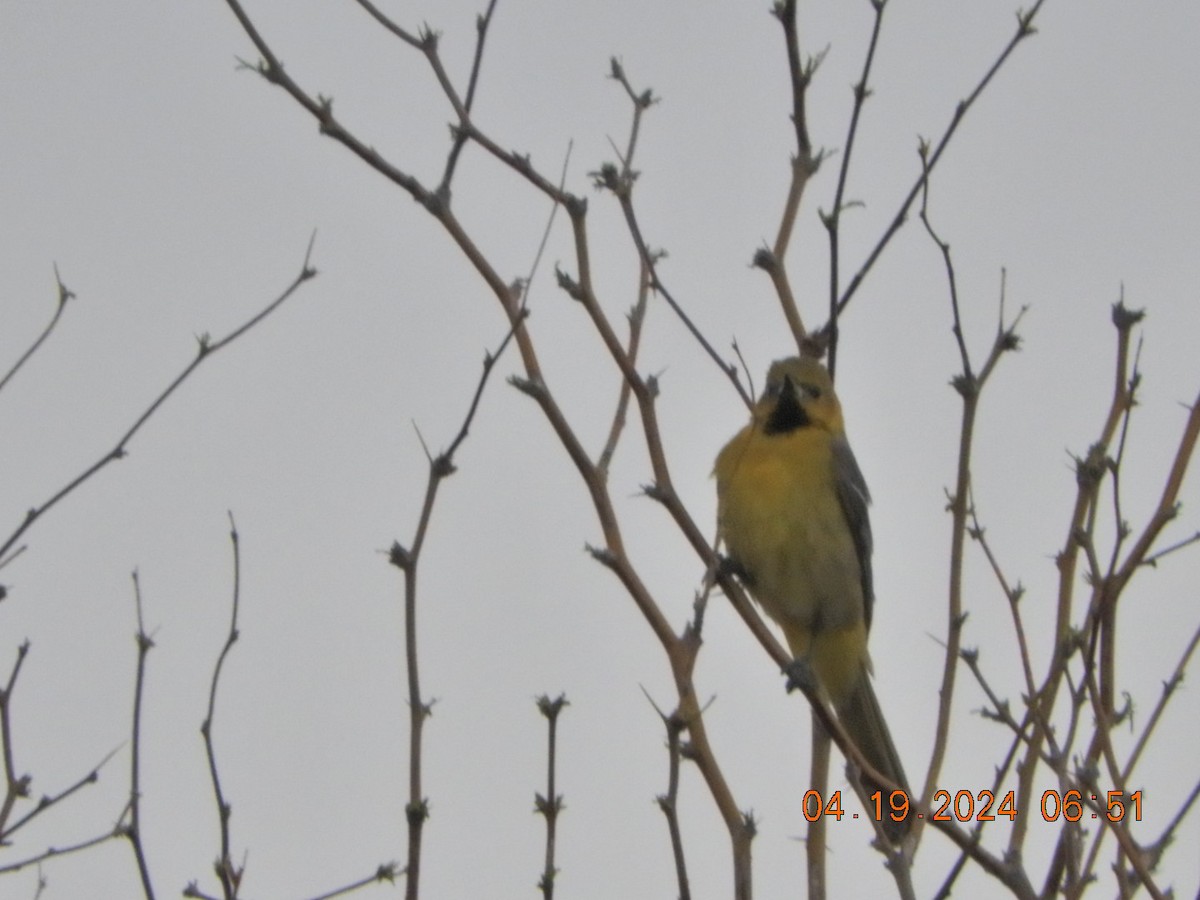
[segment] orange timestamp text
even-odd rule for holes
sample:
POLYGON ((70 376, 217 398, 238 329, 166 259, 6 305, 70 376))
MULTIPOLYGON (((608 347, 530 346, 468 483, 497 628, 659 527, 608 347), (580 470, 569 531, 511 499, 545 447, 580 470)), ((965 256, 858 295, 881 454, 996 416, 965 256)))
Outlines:
MULTIPOLYGON (((1049 789, 1042 794, 1040 812, 1046 822, 1055 822, 1061 819, 1074 823, 1088 816, 1093 819, 1105 818, 1111 822, 1120 822, 1130 814, 1136 822, 1142 819, 1142 792, 1108 791, 1103 800, 1097 795, 1071 789, 1064 792, 1049 789)), ((942 790, 935 792, 930 813, 916 812, 915 818, 935 821, 986 822, 1006 818, 1012 823, 1019 814, 1015 798, 1015 792, 1011 790, 999 797, 991 790, 974 791, 964 790, 953 792, 942 790)), ((881 790, 869 794, 870 812, 876 822, 890 821, 903 822, 914 812, 907 792, 896 790, 885 795, 881 790)), ((816 790, 808 790, 803 797, 803 815, 811 823, 820 818, 832 818, 840 821, 846 814, 842 804, 841 790, 835 791, 825 800, 816 790)))

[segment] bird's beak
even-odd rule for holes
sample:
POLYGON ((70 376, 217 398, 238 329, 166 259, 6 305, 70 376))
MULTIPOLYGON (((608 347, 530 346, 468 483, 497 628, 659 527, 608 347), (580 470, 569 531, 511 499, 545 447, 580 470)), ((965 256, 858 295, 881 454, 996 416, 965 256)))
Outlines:
POLYGON ((801 402, 797 389, 791 378, 785 375, 778 398, 765 424, 766 434, 776 434, 789 432, 810 425, 811 421, 801 402))

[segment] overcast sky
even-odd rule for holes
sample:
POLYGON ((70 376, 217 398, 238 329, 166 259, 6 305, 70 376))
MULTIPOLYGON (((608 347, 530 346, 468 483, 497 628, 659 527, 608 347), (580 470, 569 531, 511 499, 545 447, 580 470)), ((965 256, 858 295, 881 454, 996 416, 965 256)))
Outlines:
MULTIPOLYGON (((404 854, 408 724, 402 675, 401 579, 382 551, 412 539, 427 472, 418 432, 435 451, 454 438, 488 349, 506 330, 495 299, 424 210, 330 139, 282 92, 236 64, 256 54, 223 2, 4 2, 0 7, 0 372, 34 340, 56 308, 53 264, 76 295, 51 339, 0 394, 0 537, 105 452, 194 355, 197 335, 223 336, 255 313, 296 277, 314 228, 317 277, 263 324, 205 363, 130 443, 130 454, 75 491, 24 536, 25 552, 0 570, 0 674, 30 640, 11 708, 17 771, 33 775, 33 796, 57 793, 117 748, 98 782, 20 833, 0 865, 104 832, 126 802, 136 626, 131 571, 139 569, 147 628, 152 632, 142 738, 145 843, 158 896, 175 896, 193 878, 212 894, 218 830, 199 732, 212 668, 228 627, 232 577, 227 510, 242 537, 241 637, 227 661, 214 731, 248 898, 304 897, 347 883, 404 854)), ((1137 529, 1153 507, 1197 387, 1200 107, 1200 8, 1188 1, 1047 0, 1035 38, 1021 45, 964 123, 933 180, 931 215, 954 252, 968 343, 981 360, 996 328, 1002 269, 1007 269, 1007 316, 1026 305, 1021 353, 1005 357, 984 399, 977 437, 975 501, 1008 578, 1026 585, 1024 609, 1038 671, 1047 663, 1057 571, 1075 488, 1071 459, 1097 437, 1112 389, 1114 300, 1148 311, 1139 335, 1144 380, 1122 471, 1123 516, 1137 529)), ((559 897, 675 897, 667 833, 654 799, 667 785, 662 726, 645 695, 669 709, 674 695, 663 653, 617 581, 582 551, 603 540, 579 480, 532 402, 503 381, 518 370, 515 353, 502 360, 436 509, 421 568, 422 689, 437 700, 425 740, 425 898, 534 897, 544 835, 532 799, 544 786, 545 731, 533 698, 564 691, 571 702, 560 723, 559 897)), ((572 141, 568 188, 588 198, 601 303, 619 325, 636 292, 636 260, 612 199, 591 191, 587 176, 626 142, 630 104, 608 74, 611 55, 661 99, 642 122, 636 196, 648 242, 670 252, 659 273, 722 354, 735 337, 756 379, 792 348, 768 279, 748 261, 777 228, 793 144, 783 39, 766 3, 501 0, 490 35, 477 104, 478 125, 555 176, 572 141)), ((948 383, 958 367, 941 258, 914 218, 890 247, 843 318, 838 382, 852 442, 874 496, 877 602, 872 644, 878 692, 911 778, 920 779, 932 744, 945 622, 949 522, 945 489, 953 483, 959 402, 948 383)), ((917 137, 936 137, 1016 29, 1012 2, 890 2, 849 181, 842 271, 857 269, 918 173, 917 137)), ((715 597, 697 675, 715 748, 739 804, 758 818, 754 873, 758 897, 800 895, 810 715, 736 617, 715 597)), ((352 2, 248 0, 248 10, 291 74, 369 144, 431 187, 440 176, 452 114, 421 55, 385 34, 352 2)), ((651 304, 640 370, 661 376, 659 407, 675 484, 699 523, 714 522, 713 456, 747 416, 734 391, 663 304, 651 304)), ((619 380, 581 309, 554 287, 553 264, 575 271, 566 222, 560 219, 530 294, 531 326, 552 388, 593 453, 602 445, 619 380)), ((1197 624, 1196 550, 1142 573, 1122 604, 1121 687, 1135 703, 1134 738, 1197 624)), ((703 567, 641 488, 651 474, 633 421, 611 475, 632 557, 673 623, 683 627, 703 567)), ((549 209, 519 178, 469 147, 454 188, 454 207, 506 279, 529 271, 549 209)), ((870 4, 825 1, 801 4, 805 51, 829 50, 810 95, 813 142, 839 151, 871 23, 870 4)), ((1189 681, 1175 699, 1140 770, 1148 840, 1197 782, 1200 704, 1189 681)), ((1023 686, 1008 609, 976 546, 969 547, 966 634, 998 692, 1018 707, 1023 686)), ((985 697, 962 671, 943 787, 976 791, 989 785, 1008 737, 976 714, 985 697)), ((729 896, 729 842, 699 776, 687 769, 680 797, 696 898, 729 896)), ((838 155, 811 184, 789 263, 803 316, 822 322, 829 258, 817 211, 833 203, 838 155)), ((124 842, 49 863, 44 899, 137 896, 136 866, 124 842)), ((892 887, 863 822, 831 823, 830 897, 889 895, 892 887)), ((464 86, 481 2, 388 2, 400 24, 437 28, 450 76, 464 86)), ((1200 880, 1200 828, 1194 815, 1160 866, 1161 883, 1192 897, 1200 880)), ((945 839, 929 833, 915 865, 918 895, 931 895, 955 857, 945 839)), ((1191 478, 1170 541, 1197 531, 1197 479, 1191 478)), ((0 899, 33 897, 36 872, 0 876, 0 899)), ((993 883, 971 872, 962 896, 998 896, 993 883)), ((1027 863, 1039 878, 1047 849, 1034 841, 1027 863)), ((1008 832, 998 823, 986 843, 1000 849, 1008 832)))

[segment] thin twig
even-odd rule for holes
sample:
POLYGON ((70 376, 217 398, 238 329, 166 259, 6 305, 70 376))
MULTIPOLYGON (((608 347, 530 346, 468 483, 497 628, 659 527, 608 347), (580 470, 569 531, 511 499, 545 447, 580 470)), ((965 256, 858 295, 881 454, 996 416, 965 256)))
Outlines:
POLYGON ((854 101, 846 140, 842 155, 833 207, 829 213, 822 216, 829 237, 830 283, 828 334, 828 368, 832 378, 836 373, 838 334, 838 300, 840 288, 840 230, 841 214, 845 208, 845 194, 850 163, 860 116, 866 100, 870 95, 869 79, 881 29, 883 14, 886 0, 871 0, 875 15, 871 35, 859 80, 854 86, 854 101))
MULTIPOLYGON (((781 268, 786 255, 800 203, 807 183, 819 167, 823 157, 822 153, 814 154, 808 131, 807 112, 807 89, 825 53, 804 62, 801 55, 796 0, 784 0, 774 6, 772 12, 779 21, 784 33, 792 101, 791 119, 796 141, 796 150, 792 162, 792 177, 776 239, 770 252, 781 268)), ((784 312, 798 341, 803 331, 794 330, 799 317, 794 305, 789 309, 781 295, 784 312)))
POLYGON ((0 559, 4 559, 5 555, 29 528, 52 508, 111 462, 124 458, 127 453, 127 445, 142 427, 202 363, 249 331, 270 315, 307 281, 316 276, 317 272, 310 264, 315 232, 309 243, 300 272, 283 292, 263 309, 224 337, 213 342, 207 334, 199 336, 196 355, 117 440, 115 446, 40 505, 29 509, 21 522, 0 546, 0 559))
POLYGON ((1032 23, 1046 0, 1037 0, 1030 10, 1017 12, 1018 24, 1016 32, 967 98, 958 103, 948 125, 928 156, 920 174, 901 203, 891 222, 849 283, 838 301, 837 312, 841 315, 871 269, 905 221, 912 205, 922 190, 924 185, 967 113, 1021 41, 1037 32, 1032 23))
MULTIPOLYGON (((740 382, 736 366, 723 359, 695 324, 660 278, 656 264, 663 253, 651 249, 644 238, 633 204, 633 189, 637 176, 632 167, 637 133, 643 112, 657 101, 649 88, 639 92, 632 87, 619 61, 614 58, 611 62, 613 78, 623 86, 633 105, 633 115, 627 152, 620 168, 611 164, 605 164, 592 174, 594 186, 611 192, 618 200, 629 232, 642 264, 649 273, 650 288, 662 297, 693 338, 731 382, 748 408, 752 405, 752 400, 740 382)), ((580 218, 575 224, 583 225, 580 218)), ((581 246, 577 239, 577 252, 581 246)), ((581 272, 580 281, 585 280, 581 272)))
POLYGON ((374 884, 386 882, 394 884, 399 868, 399 864, 395 862, 389 862, 379 866, 374 873, 359 880, 331 891, 314 896, 309 900, 333 900, 333 898, 344 896, 365 887, 374 884))
MULTIPOLYGON (((464 108, 468 114, 472 111, 483 57, 484 47, 488 30, 495 8, 497 0, 489 0, 487 10, 476 18, 477 37, 475 51, 464 104, 464 108)), ((460 154, 468 139, 467 133, 456 129, 451 150, 448 156, 442 180, 437 191, 448 203, 450 196, 450 186, 460 154)))
POLYGON ((810 713, 811 723, 811 753, 809 787, 816 796, 806 794, 806 799, 810 802, 805 811, 807 825, 805 842, 807 893, 808 900, 825 900, 827 884, 827 822, 821 804, 828 791, 832 741, 829 733, 822 724, 817 712, 814 708, 810 713))
POLYGON ((972 524, 967 534, 979 544, 1006 599, 1009 607, 1019 648, 1023 674, 1026 686, 1027 696, 1032 696, 1036 689, 1034 684, 1031 659, 1024 626, 1020 610, 1020 601, 1024 593, 1024 589, 1019 582, 1015 585, 1010 585, 987 539, 985 530, 980 523, 974 498, 973 491, 968 506, 972 524))
MULTIPOLYGON (((1137 404, 1137 391, 1141 378, 1138 363, 1140 356, 1141 341, 1140 337, 1126 388, 1128 400, 1123 411, 1115 456, 1109 464, 1110 479, 1115 530, 1107 569, 1102 573, 1095 567, 1092 571, 1092 583, 1097 586, 1095 615, 1098 632, 1101 700, 1109 717, 1114 714, 1116 691, 1116 607, 1121 585, 1114 577, 1119 558, 1130 532, 1128 524, 1123 520, 1121 498, 1121 472, 1133 411, 1137 404)), ((1094 547, 1089 539, 1087 546, 1090 552, 1094 547)), ((1094 567, 1098 565, 1094 559, 1089 559, 1094 567)))
POLYGON ((556 790, 557 756, 557 728, 558 718, 563 708, 569 704, 564 694, 552 699, 547 695, 540 696, 537 700, 538 709, 547 720, 548 738, 547 765, 547 791, 545 795, 535 793, 535 812, 543 816, 546 823, 546 835, 544 863, 538 886, 545 900, 553 900, 555 879, 558 871, 555 862, 557 818, 563 807, 563 797, 556 790))
POLYGON ((6 824, 18 799, 28 796, 31 780, 29 775, 17 776, 15 767, 11 721, 11 707, 14 690, 22 665, 30 649, 30 643, 27 639, 19 645, 16 659, 7 681, 0 691, 0 741, 3 745, 3 759, 5 783, 5 794, 3 802, 0 806, 0 835, 6 834, 6 824))
MULTIPOLYGON (((938 246, 943 258, 955 327, 961 355, 962 371, 951 380, 962 401, 955 486, 949 504, 952 520, 949 579, 947 605, 947 635, 934 744, 921 797, 923 806, 930 802, 939 779, 948 744, 952 703, 961 648, 961 635, 966 616, 963 606, 963 574, 970 507, 973 443, 981 393, 988 378, 1002 354, 1016 349, 1018 342, 1015 329, 1020 319, 1019 314, 1010 325, 1004 322, 1004 281, 1001 285, 999 325, 988 356, 978 375, 974 375, 963 335, 959 313, 956 272, 948 243, 942 240, 934 228, 928 214, 928 180, 922 196, 921 219, 931 240, 938 246)), ((918 820, 918 840, 921 824, 918 820)))
POLYGON ((467 436, 493 368, 523 322, 523 312, 495 352, 485 354, 482 373, 461 426, 447 449, 434 457, 426 450, 429 468, 425 494, 414 537, 408 549, 394 541, 389 553, 389 562, 401 570, 404 576, 405 655, 410 732, 409 737, 409 788, 405 811, 408 830, 407 860, 405 867, 407 899, 414 900, 419 896, 421 854, 423 827, 429 815, 429 805, 422 788, 422 739, 424 722, 432 712, 432 702, 424 699, 421 692, 416 613, 419 560, 441 482, 455 472, 454 455, 467 436))
POLYGON ((1168 703, 1182 682, 1186 668, 1200 641, 1200 626, 1197 626, 1183 652, 1172 674, 1163 684, 1161 694, 1145 724, 1129 757, 1122 771, 1122 780, 1128 782, 1142 755, 1168 703))
POLYGON ((54 795, 44 795, 32 809, 12 822, 7 828, 0 832, 0 844, 6 842, 27 823, 55 806, 82 789, 99 781, 99 771, 118 753, 119 747, 110 751, 97 765, 66 788, 54 795))
MULTIPOLYGON (((1143 313, 1129 309, 1119 301, 1112 309, 1112 320, 1117 332, 1116 358, 1113 396, 1098 438, 1084 456, 1076 459, 1077 492, 1063 546, 1057 555, 1058 587, 1055 616, 1054 641, 1046 674, 1038 691, 1030 699, 1026 720, 1036 723, 1024 758, 1018 767, 1017 808, 1027 810, 1032 802, 1036 770, 1041 758, 1041 744, 1051 738, 1047 722, 1057 702, 1063 680, 1068 677, 1067 664, 1075 646, 1072 636, 1071 620, 1079 555, 1091 543, 1080 538, 1087 533, 1084 525, 1093 518, 1102 481, 1108 470, 1106 463, 1107 451, 1127 403, 1129 344, 1133 327, 1141 320, 1143 313)), ((1009 836, 1008 855, 1020 856, 1029 827, 1029 819, 1018 817, 1009 836)), ((1061 743, 1065 747, 1072 746, 1069 739, 1061 743)))
POLYGON ((131 734, 131 759, 129 811, 129 824, 125 832, 132 846, 144 894, 146 900, 155 900, 141 827, 141 780, 140 776, 141 754, 141 722, 146 663, 149 651, 155 644, 144 626, 142 599, 138 571, 132 572, 137 620, 137 660, 134 701, 131 734))
MULTIPOLYGON (((354 0, 372 16, 378 23, 395 36, 399 38, 412 47, 418 49, 423 49, 422 39, 402 28, 388 17, 368 0, 354 0)), ((243 27, 247 24, 243 22, 243 27)))
MULTIPOLYGON (((562 205, 555 196, 551 203, 550 211, 536 252, 522 286, 519 307, 521 311, 527 309, 528 296, 545 251, 558 212, 562 205)), ((559 194, 563 193, 573 149, 573 140, 568 142, 565 153, 558 183, 559 194)))
MULTIPOLYGON (((996 769, 991 787, 991 791, 994 797, 1004 782, 1020 748, 1022 739, 1021 735, 1015 735, 1006 753, 1003 763, 996 769)), ((944 900, 951 896, 952 890, 970 855, 966 850, 962 850, 938 890, 933 896, 932 900, 944 900)), ((983 829, 987 823, 981 821, 976 823, 970 834, 976 845, 981 838, 983 829)))
POLYGON ((223 792, 221 784, 212 732, 218 685, 225 660, 239 636, 238 617, 240 602, 240 542, 233 516, 230 511, 230 536, 233 553, 233 583, 230 624, 226 639, 218 656, 211 679, 207 712, 201 728, 219 822, 219 854, 214 866, 225 900, 236 900, 244 869, 233 862, 230 853, 230 825, 231 807, 223 792))
POLYGON ((32 865, 39 865, 48 860, 58 858, 83 851, 99 845, 114 838, 121 836, 115 829, 107 832, 85 840, 65 846, 51 847, 39 854, 11 863, 0 865, 0 875, 17 871, 32 865))
MULTIPOLYGON (((668 715, 662 712, 643 687, 643 692, 662 721, 667 733, 668 767, 668 784, 666 793, 657 796, 656 801, 667 821, 675 869, 679 900, 690 900, 691 894, 679 816, 678 792, 680 771, 683 754, 682 735, 686 729, 686 723, 675 713, 668 715)), ((702 620, 703 601, 697 597, 697 618, 702 620)))
POLYGON ((632 167, 635 155, 642 117, 644 112, 659 101, 650 88, 640 92, 635 91, 628 79, 622 64, 615 56, 610 61, 610 77, 618 82, 624 89, 633 106, 633 114, 625 152, 619 155, 622 164, 621 169, 621 178, 631 185, 638 175, 632 167))
MULTIPOLYGON (((628 381, 622 378, 619 386, 617 403, 604 446, 597 458, 597 468, 604 473, 608 471, 626 422, 627 413, 632 391, 628 381)), ((626 353, 631 362, 636 364, 642 331, 648 305, 650 281, 649 271, 643 261, 639 267, 639 284, 635 305, 627 317, 629 325, 629 335, 626 353)))
POLYGON ((58 294, 56 309, 49 323, 28 349, 21 355, 5 375, 0 380, 0 390, 1 392, 17 372, 38 349, 50 335, 59 321, 68 301, 76 296, 62 281, 55 263, 54 270, 58 294))

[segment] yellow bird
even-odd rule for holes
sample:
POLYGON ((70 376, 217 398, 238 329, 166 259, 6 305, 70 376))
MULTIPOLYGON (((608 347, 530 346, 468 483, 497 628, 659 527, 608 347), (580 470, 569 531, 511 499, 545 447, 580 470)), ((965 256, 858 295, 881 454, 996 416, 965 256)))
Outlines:
MULTIPOLYGON (((874 600, 871 564, 872 540, 867 509, 870 499, 866 484, 847 440, 840 406, 827 371, 817 360, 793 357, 775 362, 769 370, 765 390, 753 409, 751 421, 720 451, 715 464, 720 532, 732 567, 767 613, 780 625, 793 655, 806 664, 839 720, 866 760, 882 775, 908 792, 904 771, 872 687, 867 638, 874 600)), ((882 788, 882 817, 886 832, 895 840, 904 834, 907 824, 890 822, 889 789, 864 779, 868 794, 882 788)))

